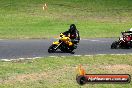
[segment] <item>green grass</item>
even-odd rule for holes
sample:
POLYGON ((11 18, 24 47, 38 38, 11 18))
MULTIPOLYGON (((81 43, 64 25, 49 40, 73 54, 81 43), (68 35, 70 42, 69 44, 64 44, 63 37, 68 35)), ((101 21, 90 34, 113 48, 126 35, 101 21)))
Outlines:
POLYGON ((34 60, 22 60, 7 62, 0 62, 0 88, 125 88, 130 88, 132 87, 132 83, 128 84, 87 84, 83 86, 78 85, 76 82, 76 76, 77 72, 76 68, 81 64, 88 74, 128 74, 132 75, 132 55, 120 55, 122 56, 114 55, 110 55, 98 56, 94 55, 96 56, 92 56, 86 57, 85 56, 79 57, 58 57, 54 58, 48 57, 43 58, 34 60))
POLYGON ((70 24, 75 23, 79 31, 82 38, 106 37, 118 37, 121 31, 127 30, 128 29, 132 27, 132 6, 131 8, 132 1, 130 0, 79 0, 1 0, 0 3, 0 38, 7 39, 12 39, 33 38, 48 38, 53 37, 64 31, 68 29, 70 24), (44 3, 47 3, 48 7, 47 11, 42 11, 42 7, 44 3))

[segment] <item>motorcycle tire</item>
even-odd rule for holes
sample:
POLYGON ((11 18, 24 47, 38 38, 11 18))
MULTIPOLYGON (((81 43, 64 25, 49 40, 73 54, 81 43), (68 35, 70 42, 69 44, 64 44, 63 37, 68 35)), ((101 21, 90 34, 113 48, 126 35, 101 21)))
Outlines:
POLYGON ((60 48, 61 51, 65 53, 70 53, 75 49, 67 48, 60 48))
POLYGON ((116 41, 112 43, 111 48, 112 49, 116 49, 120 47, 119 44, 119 43, 120 42, 116 41))
POLYGON ((55 48, 58 46, 53 44, 49 47, 48 51, 49 53, 53 53, 57 50, 55 48))
POLYGON ((126 49, 130 49, 131 48, 130 45, 127 45, 123 48, 126 49))
POLYGON ((69 48, 67 51, 67 52, 72 53, 74 49, 75 48, 69 48))

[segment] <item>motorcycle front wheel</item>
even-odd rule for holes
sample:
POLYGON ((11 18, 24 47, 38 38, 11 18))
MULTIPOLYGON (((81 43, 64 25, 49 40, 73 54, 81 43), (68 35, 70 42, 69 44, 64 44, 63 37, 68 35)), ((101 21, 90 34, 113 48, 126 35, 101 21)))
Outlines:
POLYGON ((115 49, 120 48, 119 42, 116 41, 112 43, 111 48, 111 49, 115 49))
POLYGON ((48 51, 49 53, 53 53, 57 50, 56 47, 58 46, 53 44, 49 47, 48 51))

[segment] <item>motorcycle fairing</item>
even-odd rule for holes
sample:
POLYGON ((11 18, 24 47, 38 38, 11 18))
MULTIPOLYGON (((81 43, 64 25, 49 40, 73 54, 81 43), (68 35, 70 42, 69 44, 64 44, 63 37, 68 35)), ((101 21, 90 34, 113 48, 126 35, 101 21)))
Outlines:
POLYGON ((52 43, 55 45, 59 45, 60 42, 58 41, 52 43))

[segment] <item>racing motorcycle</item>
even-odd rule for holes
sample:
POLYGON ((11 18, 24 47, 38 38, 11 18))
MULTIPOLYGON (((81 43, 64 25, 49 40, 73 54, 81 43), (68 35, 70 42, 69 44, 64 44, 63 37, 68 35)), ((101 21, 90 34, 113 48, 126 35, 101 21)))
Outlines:
POLYGON ((117 49, 122 48, 127 49, 132 48, 131 34, 129 33, 122 32, 122 36, 120 37, 118 41, 114 41, 111 46, 111 49, 117 49))
POLYGON ((60 33, 60 36, 59 41, 52 42, 54 43, 49 47, 48 52, 50 53, 54 53, 54 52, 58 50, 56 49, 60 49, 62 52, 71 53, 72 53, 73 50, 77 48, 77 44, 72 43, 70 37, 70 35, 67 36, 62 33, 60 33))

